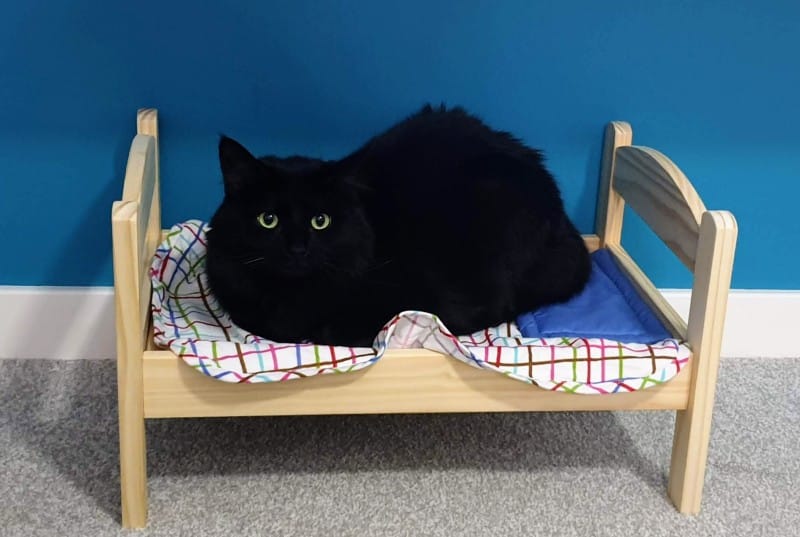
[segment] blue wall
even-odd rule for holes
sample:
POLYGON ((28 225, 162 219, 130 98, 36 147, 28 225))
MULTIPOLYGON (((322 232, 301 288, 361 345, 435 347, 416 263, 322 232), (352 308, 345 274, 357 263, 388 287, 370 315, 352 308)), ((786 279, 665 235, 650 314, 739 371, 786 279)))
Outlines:
MULTIPOLYGON (((119 193, 137 107, 159 107, 162 126, 162 167, 165 223, 210 215, 222 195, 214 148, 220 131, 234 136, 261 153, 307 153, 329 157, 341 156, 425 101, 463 104, 495 126, 513 131, 530 144, 544 149, 563 189, 569 212, 583 232, 592 232, 602 130, 608 119, 626 119, 634 125, 634 141, 663 150, 685 170, 710 208, 729 208, 740 221, 740 240, 733 285, 742 288, 800 288, 797 201, 800 197, 800 61, 800 2, 700 1, 531 2, 526 0, 489 2, 436 0, 391 2, 317 0, 300 2, 267 1, 210 6, 192 2, 181 7, 169 2, 6 2, 0 9, 0 232, 4 253, 0 257, 0 285, 111 285, 109 207, 119 193)), ((691 284, 680 265, 639 226, 631 226, 624 237, 628 246, 661 287, 687 287, 691 284)))

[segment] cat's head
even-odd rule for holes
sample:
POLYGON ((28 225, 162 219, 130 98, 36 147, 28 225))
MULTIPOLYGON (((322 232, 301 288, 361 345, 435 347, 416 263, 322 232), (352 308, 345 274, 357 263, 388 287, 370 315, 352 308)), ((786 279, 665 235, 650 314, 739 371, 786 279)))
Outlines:
POLYGON ((370 267, 374 236, 361 202, 358 187, 349 182, 335 163, 301 157, 282 158, 268 157, 258 159, 232 138, 222 137, 219 144, 219 157, 225 191, 224 200, 212 219, 208 250, 215 249, 214 255, 225 255, 228 262, 245 270, 277 274, 287 277, 304 277, 317 274, 326 274, 332 277, 356 277, 370 267))

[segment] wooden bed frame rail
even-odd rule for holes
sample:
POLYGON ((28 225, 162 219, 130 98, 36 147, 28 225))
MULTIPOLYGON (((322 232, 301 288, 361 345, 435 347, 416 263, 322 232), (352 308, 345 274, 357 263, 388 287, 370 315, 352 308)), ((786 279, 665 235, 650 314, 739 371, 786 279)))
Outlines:
POLYGON ((382 413, 626 410, 645 409, 677 410, 668 492, 677 508, 686 514, 699 512, 723 326, 737 232, 734 216, 725 211, 707 211, 688 179, 667 157, 650 148, 632 146, 632 129, 624 122, 612 122, 606 131, 597 214, 597 236, 585 236, 588 249, 608 248, 674 336, 687 340, 693 352, 692 364, 666 384, 631 393, 595 396, 551 392, 466 365, 444 355, 421 349, 389 349, 379 363, 361 371, 344 375, 328 375, 292 382, 255 385, 235 385, 210 379, 189 368, 170 351, 153 347, 149 310, 150 298, 149 264, 162 234, 160 219, 158 117, 155 109, 142 109, 137 114, 137 133, 131 146, 122 197, 112 208, 117 346, 122 517, 124 527, 144 527, 147 517, 147 499, 144 420, 151 418, 382 413), (688 325, 672 308, 620 244, 625 201, 632 207, 695 275, 688 325))

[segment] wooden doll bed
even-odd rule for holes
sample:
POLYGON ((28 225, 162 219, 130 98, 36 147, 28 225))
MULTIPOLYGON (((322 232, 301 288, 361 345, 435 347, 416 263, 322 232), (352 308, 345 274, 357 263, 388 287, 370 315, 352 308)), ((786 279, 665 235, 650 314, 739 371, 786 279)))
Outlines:
POLYGON ((154 348, 150 315, 151 285, 147 270, 163 232, 160 211, 158 121, 155 109, 142 109, 137 114, 137 130, 128 159, 122 198, 112 206, 113 252, 116 307, 122 521, 124 527, 144 527, 147 517, 147 497, 144 420, 155 418, 290 415, 536 411, 621 410, 655 409, 677 411, 668 487, 669 496, 681 513, 697 513, 700 507, 722 333, 737 233, 736 221, 728 211, 708 211, 687 178, 668 158, 653 149, 632 145, 632 130, 626 122, 612 122, 606 128, 597 211, 596 234, 584 237, 589 251, 607 247, 672 335, 687 342, 692 351, 692 360, 675 378, 661 385, 633 392, 591 396, 548 391, 466 365, 441 354, 422 349, 389 349, 380 361, 367 369, 343 375, 325 375, 296 381, 243 386, 217 381, 197 373, 168 350, 154 348), (625 202, 633 208, 694 275, 689 321, 684 322, 620 245, 625 202))

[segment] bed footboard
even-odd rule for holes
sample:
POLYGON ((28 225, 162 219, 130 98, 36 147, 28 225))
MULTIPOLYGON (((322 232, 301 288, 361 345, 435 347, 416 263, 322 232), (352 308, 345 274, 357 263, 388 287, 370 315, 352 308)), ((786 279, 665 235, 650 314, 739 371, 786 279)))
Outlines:
POLYGON ((125 175, 122 200, 115 202, 112 207, 112 228, 117 350, 122 521, 124 527, 143 527, 147 517, 147 501, 144 414, 143 354, 149 334, 150 300, 149 264, 161 235, 159 183, 158 142, 158 124, 157 111, 145 108, 137 113, 137 134, 132 143, 125 175))

